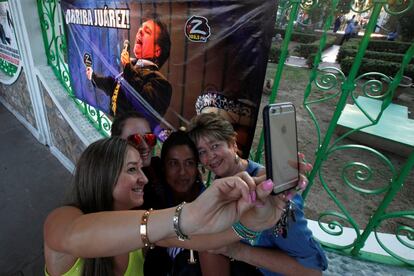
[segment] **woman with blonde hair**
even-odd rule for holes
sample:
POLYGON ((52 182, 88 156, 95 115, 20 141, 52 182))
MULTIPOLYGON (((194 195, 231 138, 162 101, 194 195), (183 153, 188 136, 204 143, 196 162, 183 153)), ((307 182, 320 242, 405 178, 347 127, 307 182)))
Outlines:
MULTIPOLYGON (((303 201, 300 195, 290 192, 270 197, 271 201, 285 200, 287 204, 283 209, 285 218, 289 220, 288 226, 271 228, 259 233, 252 239, 248 239, 242 233, 250 229, 243 227, 238 227, 243 237, 243 243, 237 242, 231 245, 224 247, 216 252, 252 265, 259 268, 260 272, 265 275, 291 274, 302 275, 321 275, 321 271, 327 269, 327 261, 325 255, 318 242, 314 240, 303 213, 303 201), (292 213, 292 218, 288 217, 292 213)), ((190 136, 196 144, 198 150, 200 161, 205 167, 215 174, 216 180, 235 175, 241 172, 247 172, 251 177, 265 175, 265 168, 260 164, 248 159, 244 159, 239 156, 237 142, 237 134, 230 123, 215 113, 203 113, 193 118, 188 128, 190 136)), ((305 187, 308 179, 303 175, 313 167, 303 162, 298 164, 301 174, 298 187, 305 187)), ((240 275, 246 275, 246 267, 233 274, 240 275)), ((303 155, 299 156, 303 159, 303 155)))

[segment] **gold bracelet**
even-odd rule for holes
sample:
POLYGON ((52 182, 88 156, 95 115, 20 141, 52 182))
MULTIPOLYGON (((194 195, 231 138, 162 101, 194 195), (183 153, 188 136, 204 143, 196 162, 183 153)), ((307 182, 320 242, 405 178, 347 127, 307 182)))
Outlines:
POLYGON ((148 227, 147 225, 150 213, 153 209, 152 208, 150 209, 145 211, 143 215, 142 215, 140 227, 140 234, 142 242, 145 248, 149 248, 152 249, 154 248, 154 244, 153 244, 149 241, 148 234, 148 227))

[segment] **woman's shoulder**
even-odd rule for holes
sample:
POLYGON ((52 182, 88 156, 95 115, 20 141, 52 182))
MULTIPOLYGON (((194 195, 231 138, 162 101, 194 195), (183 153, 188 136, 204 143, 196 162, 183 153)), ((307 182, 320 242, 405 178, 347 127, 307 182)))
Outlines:
POLYGON ((51 212, 46 219, 44 225, 44 246, 46 266, 45 267, 45 273, 47 276, 46 269, 53 275, 66 273, 63 275, 79 275, 77 274, 65 274, 68 272, 73 271, 72 267, 80 265, 77 258, 65 253, 61 253, 64 246, 64 234, 67 229, 68 224, 76 218, 83 214, 81 210, 72 206, 64 206, 56 209, 51 212))
POLYGON ((248 158, 248 162, 246 170, 247 173, 252 176, 256 176, 263 171, 265 167, 262 165, 256 162, 249 159, 248 158))
POLYGON ((49 214, 46 219, 44 225, 45 235, 47 235, 48 234, 47 229, 48 231, 48 227, 55 227, 56 224, 61 224, 67 222, 76 218, 82 215, 83 215, 83 213, 79 208, 72 206, 63 206, 55 209, 50 213, 49 214))

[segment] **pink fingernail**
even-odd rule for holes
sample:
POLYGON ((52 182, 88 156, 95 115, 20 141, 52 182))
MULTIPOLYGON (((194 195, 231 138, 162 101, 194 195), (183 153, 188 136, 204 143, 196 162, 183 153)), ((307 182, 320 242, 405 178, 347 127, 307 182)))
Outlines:
POLYGON ((294 194, 293 193, 289 193, 286 197, 287 200, 291 200, 293 198, 294 194))
POLYGON ((251 191, 250 194, 252 202, 256 202, 256 191, 251 191))
POLYGON ((263 186, 264 190, 268 191, 272 189, 273 187, 273 183, 271 179, 266 180, 263 184, 263 186))
POLYGON ((302 190, 303 189, 305 189, 307 185, 307 181, 300 181, 298 185, 298 188, 302 190))

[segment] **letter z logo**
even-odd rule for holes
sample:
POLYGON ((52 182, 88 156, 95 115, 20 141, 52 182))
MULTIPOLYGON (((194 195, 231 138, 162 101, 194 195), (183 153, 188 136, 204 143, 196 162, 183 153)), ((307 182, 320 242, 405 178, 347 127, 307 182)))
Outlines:
POLYGON ((204 17, 194 15, 188 19, 185 25, 185 29, 184 29, 186 37, 191 41, 196 42, 207 42, 207 39, 211 36, 210 27, 208 24, 208 20, 204 17))

